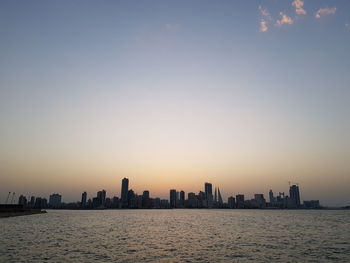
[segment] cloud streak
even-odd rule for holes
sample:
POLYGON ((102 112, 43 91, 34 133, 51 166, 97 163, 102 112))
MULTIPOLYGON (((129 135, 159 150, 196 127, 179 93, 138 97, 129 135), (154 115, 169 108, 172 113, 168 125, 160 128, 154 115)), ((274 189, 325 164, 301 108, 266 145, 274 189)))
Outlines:
POLYGON ((259 23, 259 31, 262 32, 267 32, 269 28, 269 21, 273 20, 268 10, 267 9, 260 6, 259 5, 259 10, 262 18, 261 19, 259 23))
POLYGON ((263 20, 261 20, 260 23, 259 31, 262 32, 267 32, 268 30, 268 25, 267 21, 263 20))
POLYGON ((296 14, 301 15, 306 15, 306 10, 302 7, 304 6, 304 2, 301 0, 294 0, 292 3, 292 4, 295 8, 295 10, 296 14))
POLYGON ((335 14, 337 9, 334 7, 332 8, 321 8, 316 12, 315 17, 319 19, 320 17, 321 19, 321 16, 327 15, 331 15, 335 14))
POLYGON ((278 20, 277 21, 277 25, 280 26, 284 25, 285 24, 289 24, 289 25, 293 24, 293 19, 282 12, 279 13, 279 14, 281 18, 278 20))

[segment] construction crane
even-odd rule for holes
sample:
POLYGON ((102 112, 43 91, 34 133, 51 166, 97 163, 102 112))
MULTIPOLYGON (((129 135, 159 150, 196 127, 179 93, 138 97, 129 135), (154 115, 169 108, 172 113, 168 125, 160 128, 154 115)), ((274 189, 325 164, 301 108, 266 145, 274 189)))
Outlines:
POLYGON ((5 204, 7 204, 9 197, 11 193, 10 191, 7 196, 5 204))

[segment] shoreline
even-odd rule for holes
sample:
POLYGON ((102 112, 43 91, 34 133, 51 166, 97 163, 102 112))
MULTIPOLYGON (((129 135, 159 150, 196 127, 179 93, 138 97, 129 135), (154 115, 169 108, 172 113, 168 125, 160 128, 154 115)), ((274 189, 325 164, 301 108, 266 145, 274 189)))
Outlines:
POLYGON ((0 210, 0 218, 4 218, 20 216, 32 215, 39 214, 47 213, 47 211, 43 210, 29 210, 25 211, 7 211, 1 212, 0 210))

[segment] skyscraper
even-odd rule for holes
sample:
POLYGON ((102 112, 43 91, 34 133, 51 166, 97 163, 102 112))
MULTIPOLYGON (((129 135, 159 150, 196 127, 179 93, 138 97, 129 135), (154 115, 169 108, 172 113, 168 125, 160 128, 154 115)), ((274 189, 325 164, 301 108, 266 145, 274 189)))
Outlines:
POLYGON ((81 203, 81 207, 85 207, 86 206, 87 198, 87 192, 83 192, 82 194, 81 203))
POLYGON ((101 190, 103 191, 99 191, 97 194, 97 197, 99 201, 99 204, 102 206, 104 206, 106 197, 106 192, 105 190, 101 190))
POLYGON ((205 186, 205 196, 207 204, 206 204, 208 208, 211 208, 213 203, 212 185, 211 183, 207 183, 206 181, 205 186))
POLYGON ((128 178, 123 178, 122 180, 121 197, 121 207, 123 208, 127 208, 128 206, 128 190, 129 182, 128 178))
POLYGON ((61 205, 61 199, 63 197, 59 194, 55 193, 51 195, 50 194, 49 200, 49 204, 51 208, 59 208, 61 205))
POLYGON ((177 200, 176 195, 177 197, 176 191, 175 189, 171 189, 170 192, 170 208, 176 208, 176 198, 177 200))
POLYGON ((219 206, 222 206, 223 205, 223 201, 219 188, 217 189, 218 193, 218 200, 217 201, 219 206))
POLYGON ((269 200, 271 205, 272 205, 276 202, 275 201, 274 195, 272 190, 270 190, 269 193, 269 200))
POLYGON ((299 187, 296 185, 292 185, 289 190, 291 202, 292 206, 296 208, 300 207, 300 198, 299 187))
POLYGON ((240 195, 236 195, 236 207, 239 208, 244 208, 244 203, 245 199, 243 194, 238 194, 240 195))
POLYGON ((182 207, 182 209, 185 205, 185 192, 184 191, 180 191, 180 207, 182 207))

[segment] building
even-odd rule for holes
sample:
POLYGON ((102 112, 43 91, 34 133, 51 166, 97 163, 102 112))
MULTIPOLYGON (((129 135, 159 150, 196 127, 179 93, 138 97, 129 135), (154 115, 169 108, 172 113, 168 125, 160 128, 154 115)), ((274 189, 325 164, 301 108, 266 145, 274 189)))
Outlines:
POLYGON ((49 206, 52 208, 60 208, 61 204, 62 195, 61 197, 61 195, 57 193, 52 193, 54 194, 50 195, 49 200, 49 206))
POLYGON ((99 201, 99 205, 102 206, 106 205, 105 204, 106 196, 106 191, 104 190, 99 191, 97 193, 97 197, 99 201))
POLYGON ((123 178, 122 180, 121 197, 121 207, 123 208, 127 208, 128 206, 128 194, 129 188, 128 190, 129 185, 129 181, 128 178, 123 178))
POLYGON ((228 207, 232 209, 236 207, 235 200, 236 199, 232 196, 228 198, 228 207))
POLYGON ((130 189, 127 194, 127 203, 126 207, 123 208, 136 208, 137 204, 136 201, 136 197, 135 192, 131 189, 130 189))
POLYGON ((170 208, 176 208, 177 194, 175 189, 171 189, 170 192, 170 208))
POLYGON ((27 198, 25 196, 21 195, 19 197, 18 204, 25 206, 23 207, 27 206, 27 198))
POLYGON ((142 201, 142 208, 151 208, 152 202, 151 204, 150 194, 148 190, 144 190, 146 191, 143 191, 142 199, 141 203, 142 201))
POLYGON ((309 201, 304 201, 303 203, 305 208, 310 209, 320 208, 321 207, 320 204, 319 200, 311 200, 309 201))
POLYGON ((269 195, 269 201, 271 206, 273 206, 276 201, 272 190, 270 188, 269 195))
POLYGON ((184 191, 180 191, 180 198, 179 203, 181 208, 184 208, 185 206, 185 192, 184 191))
POLYGON ((87 201, 87 192, 83 192, 82 194, 81 203, 81 207, 86 207, 87 201))
POLYGON ((191 192, 189 193, 188 194, 188 202, 187 206, 190 208, 197 208, 197 198, 195 194, 196 193, 191 192))
POLYGON ((292 208, 299 208, 301 203, 300 204, 300 199, 299 186, 295 185, 291 185, 289 190, 290 196, 289 194, 290 200, 290 204, 292 208))
POLYGON ((265 208, 266 206, 266 201, 263 194, 255 194, 254 197, 254 201, 256 202, 254 202, 257 208, 265 208))
POLYGON ((213 207, 213 200, 212 185, 211 183, 207 183, 206 181, 205 186, 205 193, 206 207, 210 208, 213 207))
POLYGON ((244 208, 244 201, 245 203, 244 195, 242 194, 238 194, 240 195, 236 195, 236 207, 239 208, 244 208))
POLYGON ((218 198, 217 202, 219 207, 222 207, 223 205, 223 201, 220 190, 219 188, 217 189, 218 193, 218 198))

